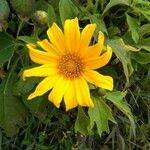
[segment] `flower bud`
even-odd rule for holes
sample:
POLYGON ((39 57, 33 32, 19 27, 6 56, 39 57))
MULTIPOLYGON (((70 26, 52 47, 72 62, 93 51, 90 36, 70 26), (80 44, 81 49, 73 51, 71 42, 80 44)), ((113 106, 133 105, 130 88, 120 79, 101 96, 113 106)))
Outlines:
POLYGON ((39 10, 35 12, 32 17, 33 22, 34 22, 40 27, 41 27, 47 24, 48 22, 48 16, 47 12, 46 12, 42 10, 39 10))

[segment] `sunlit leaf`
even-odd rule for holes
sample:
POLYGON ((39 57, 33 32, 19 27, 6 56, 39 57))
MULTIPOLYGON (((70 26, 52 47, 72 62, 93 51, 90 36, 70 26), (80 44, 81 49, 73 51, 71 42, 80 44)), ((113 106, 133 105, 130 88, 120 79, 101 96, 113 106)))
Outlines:
POLYGON ((118 58, 121 62, 123 66, 125 77, 126 75, 127 85, 129 82, 129 77, 132 73, 133 72, 133 68, 132 66, 130 57, 128 51, 130 51, 130 47, 126 46, 122 39, 118 39, 120 38, 116 39, 108 40, 108 44, 111 46, 113 51, 118 58))
POLYGON ((101 137, 102 133, 102 132, 107 131, 105 132, 109 133, 109 129, 108 122, 109 120, 115 123, 116 123, 116 122, 112 114, 111 108, 107 105, 102 97, 95 96, 92 98, 94 103, 94 108, 89 108, 88 114, 89 114, 91 126, 93 126, 96 122, 96 125, 98 132, 101 137))
POLYGON ((135 43, 138 43, 139 37, 139 32, 138 34, 139 30, 139 24, 138 20, 134 18, 127 14, 126 14, 128 26, 129 26, 129 29, 131 32, 132 37, 135 43))
POLYGON ((105 96, 105 98, 112 102, 117 108, 121 111, 129 118, 131 125, 131 129, 135 135, 135 124, 133 116, 131 112, 131 110, 129 106, 125 100, 124 98, 125 98, 127 92, 123 92, 118 91, 114 92, 107 92, 105 96))

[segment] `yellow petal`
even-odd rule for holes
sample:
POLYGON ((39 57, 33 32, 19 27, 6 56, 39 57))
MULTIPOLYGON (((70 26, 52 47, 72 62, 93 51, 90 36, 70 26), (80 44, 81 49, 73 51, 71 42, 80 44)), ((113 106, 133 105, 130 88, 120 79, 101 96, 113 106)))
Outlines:
POLYGON ((110 90, 111 92, 113 89, 113 81, 112 77, 108 76, 106 76, 102 75, 95 71, 91 70, 87 70, 83 73, 85 74, 83 75, 86 80, 91 83, 99 87, 110 90))
POLYGON ((64 94, 66 91, 69 85, 70 81, 65 79, 62 77, 60 77, 56 83, 53 89, 49 95, 48 99, 58 108, 60 107, 60 102, 62 101, 64 94))
POLYGON ((111 58, 112 54, 112 50, 110 46, 107 46, 107 49, 105 53, 98 57, 87 58, 85 61, 86 63, 86 68, 91 69, 96 69, 104 66, 108 63, 111 58))
POLYGON ((97 44, 90 46, 87 48, 87 52, 82 56, 86 59, 87 59, 95 57, 98 57, 100 54, 100 46, 97 42, 97 44))
POLYGON ((79 50, 80 34, 79 26, 78 22, 78 18, 74 18, 76 19, 71 19, 71 20, 69 19, 65 21, 64 30, 65 41, 66 43, 67 51, 74 52, 72 51, 77 51, 79 50))
POLYGON ((50 55, 54 55, 54 56, 59 54, 59 53, 55 47, 46 39, 45 39, 41 41, 38 41, 37 43, 41 48, 50 53, 52 54, 50 55))
POLYGON ((76 98, 79 105, 84 106, 90 107, 94 107, 94 105, 90 97, 90 94, 88 85, 84 78, 81 77, 74 80, 76 94, 76 98))
POLYGON ((36 88, 34 92, 34 93, 31 94, 28 98, 28 100, 32 99, 38 96, 40 96, 47 92, 48 91, 53 87, 55 83, 58 78, 58 76, 54 75, 53 76, 47 77, 40 82, 36 88))
POLYGON ((87 51, 87 48, 90 43, 91 39, 96 27, 96 24, 89 24, 82 30, 80 44, 80 49, 81 53, 83 53, 84 55, 85 51, 87 51))
POLYGON ((66 107, 66 111, 70 110, 70 109, 74 108, 78 105, 75 94, 75 89, 74 82, 70 82, 69 86, 64 95, 64 100, 66 107))
POLYGON ((29 54, 32 61, 39 64, 50 64, 56 62, 57 55, 51 55, 50 53, 38 50, 34 48, 31 44, 27 44, 27 46, 29 50, 29 54))
POLYGON ((100 55, 103 49, 104 41, 104 36, 103 32, 99 32, 98 41, 99 46, 100 45, 99 51, 99 55, 100 55))
POLYGON ((65 42, 63 33, 61 29, 54 23, 53 24, 47 31, 47 34, 51 42, 52 43, 59 53, 64 54, 65 50, 65 43, 64 45, 65 42))
POLYGON ((89 46, 85 55, 84 56, 85 58, 89 58, 96 57, 100 55, 103 48, 104 40, 104 34, 101 32, 99 32, 98 41, 98 43, 94 44, 96 45, 89 46))
POLYGON ((55 67, 51 67, 50 65, 42 65, 42 66, 31 68, 33 69, 28 69, 23 72, 23 79, 25 80, 26 77, 34 77, 32 76, 39 77, 43 77, 55 74, 57 73, 57 71, 55 67))

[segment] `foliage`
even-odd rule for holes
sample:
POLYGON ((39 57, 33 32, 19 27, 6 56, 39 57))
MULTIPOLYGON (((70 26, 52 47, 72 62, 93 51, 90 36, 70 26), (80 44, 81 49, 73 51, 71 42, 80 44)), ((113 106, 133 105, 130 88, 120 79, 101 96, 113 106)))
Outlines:
POLYGON ((0 148, 5 150, 12 149, 20 150, 25 149, 36 149, 41 150, 58 149, 62 150, 71 149, 84 149, 88 150, 93 149, 109 149, 113 150, 118 149, 147 149, 150 145, 150 54, 150 2, 147 0, 60 0, 33 0, 31 6, 31 1, 19 0, 15 1, 7 0, 0 0, 0 128, 0 148), (114 80, 114 92, 105 91, 96 87, 90 86, 92 98, 95 104, 95 108, 76 108, 66 113, 62 103, 61 109, 56 109, 47 99, 47 95, 36 98, 31 101, 27 101, 27 97, 33 90, 35 86, 41 79, 39 78, 32 78, 22 81, 22 73, 24 69, 31 67, 32 63, 29 58, 28 52, 25 43, 35 43, 38 39, 42 39, 46 37, 46 30, 55 21, 61 28, 66 18, 73 18, 77 16, 79 19, 81 28, 88 23, 96 23, 97 27, 94 35, 93 42, 97 39, 98 31, 105 32, 106 43, 112 47, 113 51, 113 56, 108 66, 97 71, 113 76, 114 80), (44 18, 36 16, 36 18, 33 17, 36 11, 44 11, 44 18), (47 19, 45 22, 45 14, 47 19))

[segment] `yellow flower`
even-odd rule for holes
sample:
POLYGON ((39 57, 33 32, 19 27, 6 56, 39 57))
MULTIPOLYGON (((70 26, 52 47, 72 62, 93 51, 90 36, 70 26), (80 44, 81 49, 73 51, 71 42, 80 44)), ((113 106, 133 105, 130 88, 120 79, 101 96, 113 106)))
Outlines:
POLYGON ((34 92, 28 98, 29 100, 35 97, 40 96, 52 89, 48 97, 49 101, 50 100, 58 109, 63 98, 66 106, 66 110, 69 110, 77 106, 77 105, 91 107, 95 107, 90 97, 89 88, 87 82, 91 83, 97 86, 105 89, 112 90, 113 88, 113 81, 112 77, 102 75, 95 71, 95 69, 105 66, 109 61, 112 55, 112 50, 110 46, 107 46, 105 52, 103 51, 104 37, 103 33, 99 31, 98 43, 91 45, 90 44, 91 39, 97 24, 89 24, 80 32, 78 21, 78 18, 74 18, 76 19, 66 20, 64 26, 64 34, 62 31, 55 23, 48 29, 47 33, 49 40, 45 39, 37 42, 39 48, 32 44, 27 44, 29 51, 30 57, 33 62, 40 64, 40 66, 31 69, 25 70, 23 74, 23 78, 28 77, 34 76, 39 77, 45 77, 37 86, 34 92))

